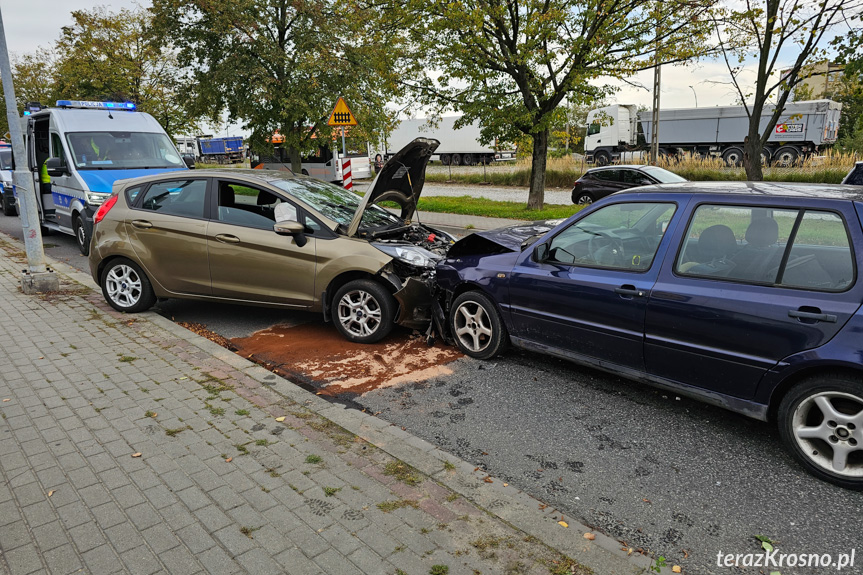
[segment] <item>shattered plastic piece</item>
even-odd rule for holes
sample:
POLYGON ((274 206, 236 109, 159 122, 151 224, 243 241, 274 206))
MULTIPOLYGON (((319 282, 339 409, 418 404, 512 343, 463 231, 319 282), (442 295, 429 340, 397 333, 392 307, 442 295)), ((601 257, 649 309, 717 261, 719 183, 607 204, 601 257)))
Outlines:
POLYGON ((226 461, 224 462, 229 463, 231 462, 233 458, 232 457, 228 457, 228 458, 224 460, 226 461))
POLYGON ((140 452, 136 452, 131 455, 131 457, 136 458, 138 458, 142 456, 142 453, 140 452))
POLYGON ((592 541, 593 539, 594 541, 596 537, 595 534, 591 533, 586 533, 583 535, 584 539, 592 541))
POLYGON ((286 417, 287 416, 280 416, 282 417, 278 417, 274 420, 277 422, 281 422, 285 421, 286 417))
POLYGON ((558 524, 565 528, 567 528, 569 527, 568 523, 562 520, 558 522, 558 524))

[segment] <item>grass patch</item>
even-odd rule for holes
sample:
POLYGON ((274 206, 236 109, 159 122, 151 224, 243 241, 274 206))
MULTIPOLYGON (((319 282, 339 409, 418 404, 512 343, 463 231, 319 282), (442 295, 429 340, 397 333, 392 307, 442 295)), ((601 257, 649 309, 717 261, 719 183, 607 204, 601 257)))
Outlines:
POLYGON ((395 501, 387 501, 377 504, 378 509, 385 513, 387 513, 403 508, 408 507, 419 508, 418 502, 414 500, 397 500, 395 501))
POLYGON ((453 463, 447 460, 448 461, 444 461, 444 469, 447 471, 453 471, 457 468, 456 467, 453 463))
POLYGON ((320 456, 313 454, 309 454, 305 460, 306 464, 318 464, 322 462, 323 460, 320 456))
POLYGON ((433 565, 429 571, 429 575, 448 575, 449 569, 447 565, 433 565))
POLYGON ((265 446, 269 445, 269 441, 266 439, 257 439, 255 443, 256 446, 265 446))
POLYGON ((323 489, 325 496, 330 497, 334 495, 341 490, 341 488, 329 487, 324 487, 323 489))
POLYGON ((414 486, 419 485, 423 480, 413 468, 406 464, 398 461, 394 461, 387 464, 384 469, 384 475, 393 476, 398 480, 410 486, 414 486))
POLYGON ((244 455, 248 454, 249 450, 248 449, 245 445, 241 444, 235 444, 234 447, 243 455, 244 455))
POLYGON ((525 220, 537 220, 567 218, 579 211, 584 206, 570 205, 546 204, 542 210, 527 210, 525 202, 513 202, 497 201, 469 196, 452 197, 434 196, 429 198, 423 197, 418 203, 418 209, 422 211, 442 213, 448 213, 525 220))
POLYGON ((239 416, 246 416, 250 414, 249 410, 243 409, 239 409, 235 411, 235 414, 239 416))
POLYGON ((182 432, 186 430, 191 429, 191 427, 187 426, 183 427, 171 429, 167 429, 165 430, 165 434, 170 437, 174 437, 178 435, 182 432))
POLYGON ((151 418, 155 418, 157 414, 154 412, 149 410, 145 412, 144 417, 151 418))
POLYGON ((130 363, 138 359, 137 357, 123 355, 119 358, 119 362, 130 363))
POLYGON ((225 408, 219 407, 213 407, 211 406, 208 408, 211 414, 215 416, 220 416, 224 415, 226 411, 225 408))
POLYGON ((252 539, 252 533, 260 529, 260 527, 253 527, 243 526, 240 530, 240 532, 249 538, 252 539))

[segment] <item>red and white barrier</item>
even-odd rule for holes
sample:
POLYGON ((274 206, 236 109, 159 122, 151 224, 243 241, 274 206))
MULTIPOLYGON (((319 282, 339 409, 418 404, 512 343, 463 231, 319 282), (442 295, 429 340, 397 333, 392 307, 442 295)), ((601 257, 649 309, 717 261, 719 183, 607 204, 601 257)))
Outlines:
POLYGON ((343 161, 342 171, 343 173, 343 184, 344 188, 351 191, 353 186, 352 181, 351 162, 350 158, 344 158, 343 161))

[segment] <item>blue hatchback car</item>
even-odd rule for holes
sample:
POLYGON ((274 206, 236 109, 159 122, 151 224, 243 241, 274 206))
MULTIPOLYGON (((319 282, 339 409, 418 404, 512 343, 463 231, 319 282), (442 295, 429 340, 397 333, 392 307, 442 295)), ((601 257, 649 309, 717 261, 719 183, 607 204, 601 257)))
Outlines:
POLYGON ((857 274, 863 247, 863 191, 853 186, 732 182, 655 185, 617 193, 589 206, 567 220, 541 222, 473 234, 455 243, 436 270, 449 333, 464 354, 486 360, 503 351, 508 344, 580 363, 690 396, 761 420, 777 422, 786 447, 812 474, 847 488, 863 490, 863 281, 857 274))

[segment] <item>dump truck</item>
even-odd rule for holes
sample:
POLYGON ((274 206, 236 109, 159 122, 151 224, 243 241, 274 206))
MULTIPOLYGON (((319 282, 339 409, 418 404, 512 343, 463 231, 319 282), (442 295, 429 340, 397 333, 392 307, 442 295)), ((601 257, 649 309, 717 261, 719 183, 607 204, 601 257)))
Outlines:
MULTIPOLYGON (((688 153, 698 156, 720 158, 729 166, 742 166, 744 140, 748 133, 749 119, 743 106, 722 106, 660 110, 658 135, 660 155, 671 157, 688 153)), ((762 163, 786 166, 794 165, 798 160, 818 153, 836 142, 842 105, 829 99, 787 103, 774 127, 762 153, 762 163)), ((585 144, 586 160, 601 165, 617 162, 638 161, 651 146, 652 111, 639 112, 636 105, 619 104, 591 110, 587 116, 588 128, 585 144)), ((759 129, 763 132, 773 114, 774 106, 768 104, 763 112, 759 129)))
POLYGON ((244 158, 244 146, 242 137, 238 136, 234 137, 212 138, 199 138, 198 141, 202 161, 221 164, 242 162, 244 158))
POLYGON ((441 117, 437 124, 430 123, 428 119, 410 119, 402 120, 395 130, 384 140, 384 159, 387 159, 417 137, 432 138, 437 140, 441 143, 432 159, 438 160, 445 165, 464 165, 489 164, 495 161, 516 159, 515 149, 502 149, 497 145, 485 145, 480 142, 480 127, 477 122, 455 129, 455 123, 461 116, 441 117))

